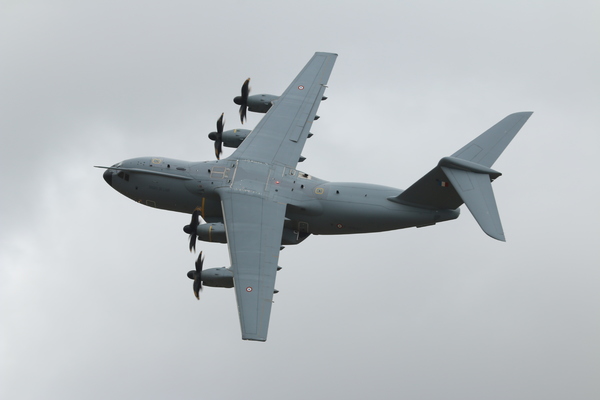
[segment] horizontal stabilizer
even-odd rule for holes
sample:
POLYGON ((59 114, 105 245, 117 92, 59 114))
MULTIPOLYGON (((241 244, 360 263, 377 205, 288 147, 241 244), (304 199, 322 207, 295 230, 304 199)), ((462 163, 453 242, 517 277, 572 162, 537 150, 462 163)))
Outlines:
POLYGON ((473 162, 484 166, 491 167, 533 113, 531 112, 517 112, 506 117, 453 154, 452 157, 454 157, 473 162))
POLYGON ((441 166, 441 168, 456 191, 468 208, 484 232, 491 237, 501 241, 505 241, 505 237, 503 231, 495 199, 492 188, 490 175, 484 173, 480 173, 441 166))

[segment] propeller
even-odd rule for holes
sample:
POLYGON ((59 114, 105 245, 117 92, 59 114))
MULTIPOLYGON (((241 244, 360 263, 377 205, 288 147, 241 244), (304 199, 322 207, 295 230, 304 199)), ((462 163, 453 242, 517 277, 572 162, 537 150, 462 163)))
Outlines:
POLYGON ((202 289, 202 284, 201 277, 203 266, 203 262, 204 260, 202 255, 202 251, 201 251, 195 263, 195 270, 192 270, 187 273, 188 278, 193 279, 193 288, 194 294, 199 301, 199 293, 202 289))
POLYGON ((241 96, 234 97, 234 103, 240 105, 239 112, 242 125, 246 117, 247 109, 248 105, 247 103, 250 90, 249 86, 250 78, 248 78, 242 86, 241 91, 241 96))
POLYGON ((200 224, 199 217, 199 210, 194 210, 191 220, 190 224, 183 227, 184 232, 189 234, 189 245, 190 253, 193 250, 195 253, 195 248, 197 237, 197 228, 200 224))
POLYGON ((217 130, 218 131, 209 133, 208 137, 215 142, 215 154, 218 161, 222 152, 222 139, 224 124, 223 120, 224 116, 224 112, 216 122, 217 130))

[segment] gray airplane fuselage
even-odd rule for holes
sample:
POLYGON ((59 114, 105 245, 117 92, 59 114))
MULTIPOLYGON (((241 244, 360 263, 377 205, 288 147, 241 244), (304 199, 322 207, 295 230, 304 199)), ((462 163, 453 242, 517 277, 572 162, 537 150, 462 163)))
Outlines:
POLYGON ((287 245, 298 243, 310 234, 322 235, 378 232, 413 227, 429 226, 439 222, 455 219, 459 216, 460 210, 443 210, 409 206, 393 201, 403 190, 384 186, 361 183, 345 183, 329 182, 281 165, 270 165, 244 160, 228 159, 200 162, 191 162, 161 157, 142 157, 122 161, 104 172, 104 180, 117 191, 137 202, 151 207, 190 214, 196 209, 200 210, 203 219, 210 223, 219 223, 223 221, 222 207, 218 193, 219 188, 232 187, 250 194, 287 204, 285 229, 301 235, 301 240, 287 241, 287 245))

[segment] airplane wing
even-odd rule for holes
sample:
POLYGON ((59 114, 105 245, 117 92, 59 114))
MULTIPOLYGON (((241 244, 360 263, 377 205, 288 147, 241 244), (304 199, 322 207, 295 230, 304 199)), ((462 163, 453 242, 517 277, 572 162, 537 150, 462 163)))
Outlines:
POLYGON ((243 339, 247 340, 266 341, 287 203, 279 196, 275 177, 280 175, 285 167, 295 168, 324 92, 325 87, 337 55, 328 53, 316 53, 237 150, 228 158, 223 161, 232 163, 233 174, 230 185, 217 189, 220 196, 234 281, 234 285, 243 339))
POLYGON ((271 200, 234 191, 226 191, 221 193, 221 197, 231 262, 231 267, 234 277, 234 285, 242 333, 242 339, 247 340, 266 341, 276 276, 286 205, 271 200))
POLYGON ((338 54, 317 52, 306 65, 281 96, 277 100, 255 128, 232 155, 231 158, 238 159, 247 159, 270 164, 276 163, 295 168, 309 133, 336 59, 338 54))

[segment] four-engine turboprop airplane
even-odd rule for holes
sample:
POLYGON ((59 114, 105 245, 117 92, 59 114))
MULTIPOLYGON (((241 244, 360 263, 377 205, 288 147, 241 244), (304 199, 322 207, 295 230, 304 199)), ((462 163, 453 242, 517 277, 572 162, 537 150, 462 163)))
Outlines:
MULTIPOLYGON (((491 182, 502 174, 490 168, 532 113, 520 112, 508 116, 450 156, 442 158, 434 168, 406 190, 370 184, 329 182, 300 171, 296 167, 301 158, 301 152, 308 137, 337 55, 329 53, 316 53, 280 97, 270 96, 270 106, 259 111, 267 113, 252 131, 244 131, 242 137, 230 144, 237 149, 228 157, 211 161, 192 162, 160 157, 144 157, 125 160, 105 169, 104 180, 117 191, 141 204, 162 209, 192 214, 192 222, 183 229, 190 234, 190 250, 197 240, 228 243, 231 266, 202 270, 202 254, 197 258, 196 269, 187 275, 194 280, 195 295, 202 286, 234 287, 236 296, 243 340, 266 341, 281 245, 299 244, 310 235, 327 235, 377 232, 413 227, 422 227, 458 218, 460 207, 464 202, 485 233, 498 240, 505 240, 492 189, 491 182), (199 214, 206 223, 199 224, 199 214)), ((218 131, 213 134, 218 159, 223 136, 221 119, 218 131)), ((239 112, 243 121, 245 108, 239 112)))

